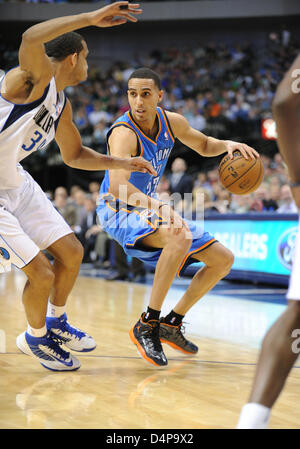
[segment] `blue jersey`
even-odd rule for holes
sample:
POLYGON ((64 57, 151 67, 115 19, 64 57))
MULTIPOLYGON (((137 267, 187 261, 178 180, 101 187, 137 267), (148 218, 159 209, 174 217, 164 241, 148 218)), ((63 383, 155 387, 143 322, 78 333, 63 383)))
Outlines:
MULTIPOLYGON (((135 122, 129 110, 114 122, 107 135, 107 142, 113 129, 119 126, 124 126, 134 131, 137 137, 138 149, 137 156, 141 156, 152 164, 157 173, 156 177, 146 173, 132 172, 129 181, 132 184, 138 189, 148 196, 155 196, 157 186, 166 167, 167 162, 174 144, 175 140, 166 114, 162 108, 157 107, 156 119, 158 124, 158 131, 156 137, 153 139, 146 135, 135 122)), ((105 194, 109 193, 109 173, 107 170, 101 186, 100 193, 101 196, 105 194)), ((109 144, 107 148, 109 153, 109 144)))

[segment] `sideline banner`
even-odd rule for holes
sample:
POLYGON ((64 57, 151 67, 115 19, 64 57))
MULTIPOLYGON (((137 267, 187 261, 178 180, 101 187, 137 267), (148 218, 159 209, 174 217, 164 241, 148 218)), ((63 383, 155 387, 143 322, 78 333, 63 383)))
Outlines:
MULTIPOLYGON (((298 215, 290 214, 290 215, 271 213, 264 214, 222 215, 216 215, 205 218, 205 230, 209 232, 218 240, 232 251, 235 256, 235 261, 230 276, 236 279, 270 281, 280 281, 279 283, 287 284, 291 269, 296 236, 298 231, 298 215)), ((192 266, 196 272, 198 263, 192 266)))

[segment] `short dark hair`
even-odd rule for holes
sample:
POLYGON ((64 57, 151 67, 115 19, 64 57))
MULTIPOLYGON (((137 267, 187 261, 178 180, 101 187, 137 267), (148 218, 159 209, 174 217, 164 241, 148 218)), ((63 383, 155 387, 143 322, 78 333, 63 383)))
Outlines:
POLYGON ((76 32, 68 32, 53 39, 45 44, 46 54, 51 57, 57 60, 57 61, 61 61, 71 54, 77 53, 79 54, 83 49, 82 41, 84 40, 80 34, 76 32))
POLYGON ((128 80, 135 78, 144 79, 152 79, 160 91, 162 87, 161 85, 161 81, 159 76, 156 72, 149 68, 144 67, 142 68, 136 69, 136 70, 132 72, 128 80))

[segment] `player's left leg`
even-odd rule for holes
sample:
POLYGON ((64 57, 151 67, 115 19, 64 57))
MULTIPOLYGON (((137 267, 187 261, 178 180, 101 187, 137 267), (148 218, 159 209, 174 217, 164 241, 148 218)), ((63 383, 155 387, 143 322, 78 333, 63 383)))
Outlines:
POLYGON ((223 278, 229 273, 234 261, 233 253, 219 242, 215 242, 214 244, 196 254, 193 254, 193 259, 203 262, 206 265, 196 272, 188 288, 180 300, 174 308, 175 312, 184 316, 192 306, 218 283, 223 278))
POLYGON ((163 343, 167 343, 174 348, 189 354, 195 354, 198 350, 197 346, 185 338, 182 332, 182 321, 185 315, 195 303, 209 291, 224 277, 228 274, 234 261, 234 257, 231 251, 217 241, 207 248, 193 255, 193 259, 197 259, 206 265, 197 271, 185 293, 170 313, 165 317, 161 319, 160 326, 160 338, 163 343))
POLYGON ((25 173, 27 186, 19 200, 20 207, 16 208, 15 215, 21 224, 24 231, 37 246, 42 250, 47 250, 54 256, 54 262, 53 266, 54 278, 53 288, 51 290, 46 323, 48 329, 61 336, 68 348, 78 351, 90 351, 96 347, 95 341, 85 333, 76 329, 67 322, 65 311, 67 298, 75 282, 81 264, 83 249, 70 227, 48 199, 40 187, 32 178, 28 173, 25 173))
POLYGON ((79 272, 83 256, 83 248, 79 241, 74 234, 68 234, 55 242, 46 249, 54 258, 53 269, 55 274, 55 278, 52 290, 50 296, 50 303, 57 306, 65 306, 68 297, 73 287, 79 272))
POLYGON ((66 302, 78 275, 83 255, 83 250, 82 246, 74 234, 68 234, 51 244, 47 249, 54 258, 53 269, 55 277, 49 300, 47 316, 46 322, 47 328, 64 340, 64 344, 70 349, 82 352, 87 352, 95 349, 96 344, 92 337, 91 337, 84 332, 70 325, 67 320, 66 309, 66 302))

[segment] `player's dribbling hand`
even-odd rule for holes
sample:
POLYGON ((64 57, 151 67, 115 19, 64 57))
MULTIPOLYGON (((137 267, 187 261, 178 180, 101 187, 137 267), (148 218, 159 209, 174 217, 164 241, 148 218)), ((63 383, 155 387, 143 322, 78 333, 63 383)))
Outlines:
POLYGON ((92 12, 88 14, 91 25, 99 27, 108 27, 117 26, 126 23, 127 21, 136 22, 138 19, 134 16, 142 13, 142 9, 139 9, 139 3, 131 4, 127 1, 119 1, 92 12))
POLYGON ((151 163, 145 160, 144 158, 140 157, 132 157, 134 158, 124 160, 124 169, 126 170, 147 173, 154 176, 157 176, 157 172, 154 169, 151 163))
POLYGON ((250 158, 254 159, 258 157, 260 157, 259 153, 254 149, 246 144, 241 143, 228 140, 227 140, 225 141, 224 141, 226 148, 226 150, 231 160, 232 158, 233 160, 233 153, 235 150, 239 150, 244 158, 246 159, 250 158))

